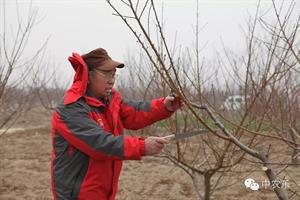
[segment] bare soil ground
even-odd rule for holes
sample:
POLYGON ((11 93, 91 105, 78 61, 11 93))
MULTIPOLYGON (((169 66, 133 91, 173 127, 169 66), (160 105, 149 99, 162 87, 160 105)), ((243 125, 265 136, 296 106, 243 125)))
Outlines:
MULTIPOLYGON (((16 124, 16 129, 0 137, 0 199, 7 200, 52 200, 50 182, 51 137, 50 130, 50 114, 39 115, 32 118, 24 118, 23 121, 16 124), (26 124, 25 129, 19 129, 23 125, 26 124), (26 122, 34 119, 31 124, 26 122)), ((122 173, 120 178, 119 191, 117 197, 118 200, 193 200, 198 199, 190 177, 181 169, 177 167, 166 159, 155 157, 148 157, 138 161, 125 161, 122 173)), ((253 191, 246 189, 242 180, 237 180, 237 184, 215 193, 212 199, 221 200, 236 200, 240 199, 251 200, 269 200, 277 199, 274 193, 271 189, 262 189, 258 191, 253 191)), ((294 178, 299 184, 300 176, 300 169, 293 168, 294 178)), ((266 179, 261 171, 258 173, 248 175, 259 180, 266 179)), ((295 200, 300 198, 294 197, 295 200)))

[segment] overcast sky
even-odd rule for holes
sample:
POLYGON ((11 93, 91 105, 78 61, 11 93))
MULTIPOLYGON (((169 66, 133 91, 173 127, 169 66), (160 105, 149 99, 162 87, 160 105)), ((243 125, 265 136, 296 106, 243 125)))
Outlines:
MULTIPOLYGON (((29 47, 29 54, 36 49, 49 37, 49 42, 47 48, 47 53, 58 68, 63 69, 63 73, 70 75, 72 74, 72 70, 68 63, 67 58, 72 52, 85 53, 93 49, 100 47, 107 49, 110 55, 117 60, 124 61, 129 50, 134 53, 138 47, 132 34, 121 20, 120 18, 112 15, 113 11, 104 0, 32 0, 32 9, 38 9, 38 18, 43 20, 33 29, 29 47)), ((207 48, 203 51, 203 55, 211 56, 215 49, 221 48, 221 39, 224 41, 225 45, 234 50, 238 51, 244 41, 241 32, 241 27, 245 27, 249 14, 254 16, 258 0, 199 0, 199 20, 200 26, 206 24, 205 28, 200 32, 200 45, 207 42, 207 48)), ((195 43, 195 39, 193 35, 193 26, 195 25, 196 11, 196 0, 164 0, 164 6, 165 30, 168 41, 172 44, 177 34, 177 45, 188 46, 192 47, 195 43)), ((11 0, 7 0, 6 7, 7 13, 9 17, 7 25, 12 26, 16 24, 16 10, 15 1, 11 0)), ((26 16, 29 7, 30 1, 26 0, 19 0, 19 6, 20 16, 26 16)), ((271 0, 261 0, 262 13, 271 7, 271 0)), ((156 0, 157 5, 161 5, 162 0, 156 0)), ((299 3, 296 8, 300 11, 299 3)), ((121 5, 120 0, 112 2, 117 2, 121 5)))

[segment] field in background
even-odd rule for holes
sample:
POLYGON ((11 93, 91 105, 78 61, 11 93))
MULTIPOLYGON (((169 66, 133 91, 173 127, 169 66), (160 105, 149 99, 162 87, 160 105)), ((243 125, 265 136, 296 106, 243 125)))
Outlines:
MULTIPOLYGON (((29 113, 29 116, 21 117, 15 125, 15 129, 0 137, 0 199, 11 200, 46 200, 51 199, 50 176, 51 143, 50 124, 51 117, 49 113, 39 112, 37 109, 29 113)), ((183 200, 196 200, 197 196, 194 190, 190 177, 179 168, 164 158, 152 157, 147 157, 140 161, 126 161, 120 178, 119 191, 117 198, 119 200, 183 200)), ((220 200, 236 200, 240 199, 251 200, 256 200, 258 199, 267 200, 277 199, 271 189, 262 189, 258 191, 253 191, 246 189, 242 180, 238 180, 236 184, 216 193, 213 199, 220 200)), ((251 174, 245 174, 245 178, 248 176, 257 180, 262 180, 266 179, 261 171, 251 174)), ((293 170, 295 180, 300 180, 300 169, 298 170, 293 170)), ((234 174, 231 174, 231 180, 234 180, 234 174)), ((230 182, 222 184, 232 184, 230 182)))

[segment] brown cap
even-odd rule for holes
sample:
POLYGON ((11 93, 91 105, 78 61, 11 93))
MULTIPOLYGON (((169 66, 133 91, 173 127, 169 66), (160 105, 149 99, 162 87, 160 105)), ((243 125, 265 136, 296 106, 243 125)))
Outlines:
POLYGON ((124 64, 113 60, 111 58, 108 54, 106 50, 102 48, 98 48, 86 54, 84 54, 81 56, 87 65, 89 70, 89 71, 95 68, 98 68, 104 70, 112 70, 116 68, 123 68, 124 66, 124 64))

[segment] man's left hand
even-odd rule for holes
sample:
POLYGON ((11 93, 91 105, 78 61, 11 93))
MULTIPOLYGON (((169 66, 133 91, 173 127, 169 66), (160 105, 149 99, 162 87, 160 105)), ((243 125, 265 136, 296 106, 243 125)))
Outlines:
POLYGON ((176 96, 175 97, 173 96, 169 96, 171 95, 167 96, 164 100, 164 105, 167 110, 171 112, 173 112, 182 107, 183 105, 181 98, 176 96))

